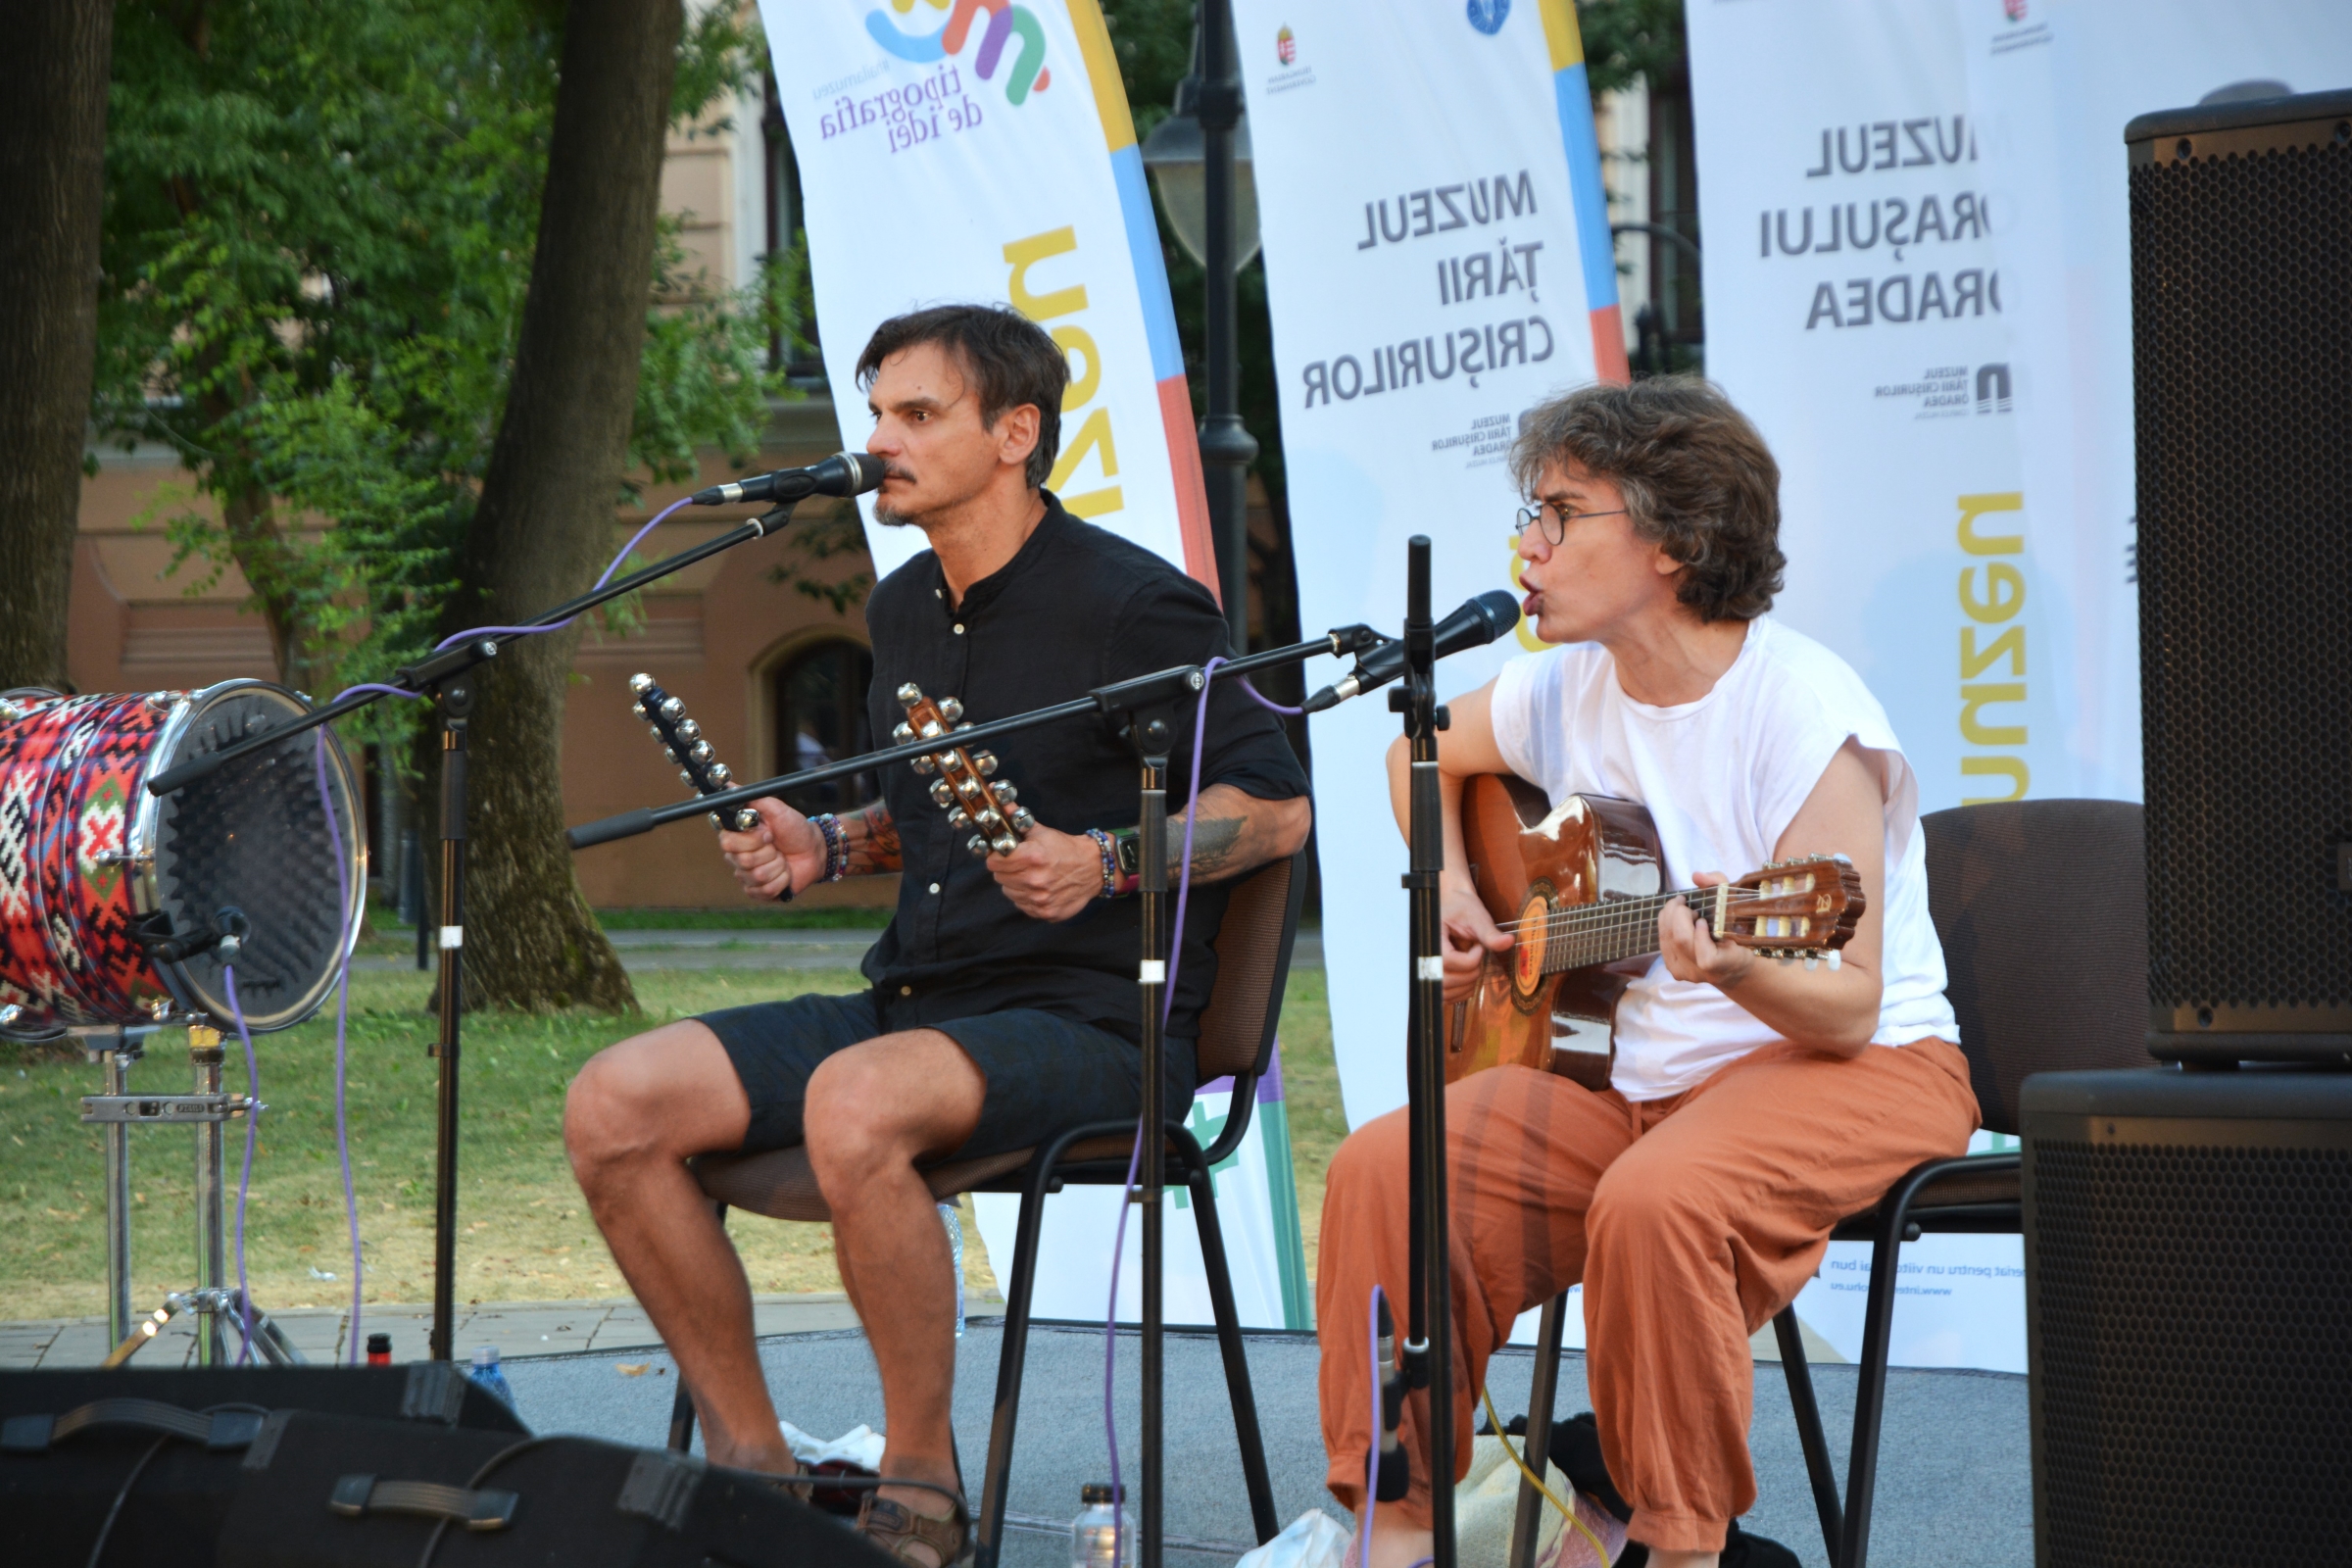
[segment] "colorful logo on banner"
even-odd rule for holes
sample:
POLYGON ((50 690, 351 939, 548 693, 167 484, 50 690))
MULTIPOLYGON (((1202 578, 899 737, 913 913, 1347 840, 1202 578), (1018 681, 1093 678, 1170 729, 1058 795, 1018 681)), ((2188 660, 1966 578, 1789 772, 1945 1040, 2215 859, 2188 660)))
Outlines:
MULTIPOLYGON (((1004 81, 1006 101, 1017 108, 1033 91, 1042 92, 1050 85, 1051 74, 1045 63, 1046 41, 1042 26, 1033 12, 1008 0, 924 0, 935 9, 951 11, 942 29, 926 34, 902 33, 881 9, 866 15, 867 31, 881 47, 898 58, 916 64, 933 64, 962 52, 978 13, 989 13, 973 69, 983 80, 994 80, 1009 40, 1019 39, 1019 49, 1004 81)), ((903 15, 910 13, 915 0, 891 0, 891 8, 903 15)))
POLYGON ((1278 32, 1276 39, 1276 50, 1279 62, 1286 67, 1295 64, 1297 55, 1297 46, 1294 32, 1289 26, 1283 25, 1278 32))
POLYGON ((1491 36, 1498 32, 1508 18, 1511 0, 1467 0, 1467 15, 1470 24, 1481 33, 1491 36))

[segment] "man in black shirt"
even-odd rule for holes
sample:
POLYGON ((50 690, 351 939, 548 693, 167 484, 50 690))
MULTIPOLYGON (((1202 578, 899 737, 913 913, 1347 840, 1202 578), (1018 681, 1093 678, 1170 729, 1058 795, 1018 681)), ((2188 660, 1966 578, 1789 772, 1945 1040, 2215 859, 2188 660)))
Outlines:
MULTIPOLYGON (((730 1009, 643 1034, 598 1054, 571 1087, 565 1144, 597 1222, 693 1391, 714 1461, 786 1474, 796 1470, 760 1373, 746 1275, 683 1163, 696 1152, 805 1146, 834 1217, 837 1262, 882 1373, 888 1439, 884 1476, 955 1486, 948 1423, 955 1345, 950 1249, 917 1164, 1034 1146, 1072 1124, 1134 1116, 1140 1108, 1133 844, 1137 766, 1130 749, 1091 717, 1007 736, 992 748, 1037 824, 1013 853, 975 859, 911 769, 885 770, 881 800, 852 814, 807 818, 775 800, 759 801, 760 828, 720 838, 746 893, 767 899, 849 874, 902 873, 897 914, 863 963, 870 990, 730 1009)), ((1081 697, 1090 688, 1226 653, 1225 621, 1207 591, 1148 551, 1073 517, 1049 491, 1068 362, 1044 330, 1004 309, 953 305, 883 322, 858 363, 876 424, 867 449, 887 462, 877 518, 922 528, 932 546, 876 585, 866 610, 876 665, 868 703, 877 736, 896 725, 900 686, 960 700, 974 721, 1081 697)), ((1276 724, 1231 682, 1212 687, 1193 827, 1193 886, 1166 1033, 1166 1102, 1190 1101, 1197 1020, 1214 976, 1213 939, 1230 879, 1300 847, 1310 825, 1306 780, 1276 724)), ((860 1522, 879 1544, 916 1565, 945 1564, 967 1544, 939 1493, 883 1488, 860 1522)), ((1181 857, 1195 743, 1190 724, 1171 766, 1171 857, 1181 857)))

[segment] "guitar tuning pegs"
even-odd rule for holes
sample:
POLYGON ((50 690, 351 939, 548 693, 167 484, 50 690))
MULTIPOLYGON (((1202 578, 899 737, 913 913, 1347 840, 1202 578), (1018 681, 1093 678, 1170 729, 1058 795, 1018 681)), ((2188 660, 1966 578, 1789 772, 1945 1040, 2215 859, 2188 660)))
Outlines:
POLYGON ((909 765, 915 773, 921 776, 929 776, 937 770, 938 763, 936 757, 926 754, 909 759, 909 765))
POLYGON ((1820 962, 1818 956, 1808 955, 1803 961, 1803 968, 1809 972, 1817 968, 1820 962))
POLYGON ((690 741, 700 738, 702 732, 698 721, 688 718, 678 723, 677 732, 680 737, 690 741))
POLYGON ((951 696, 941 700, 939 706, 942 716, 950 723, 955 723, 962 718, 964 710, 963 706, 958 699, 951 696))
POLYGON ((971 765, 982 777, 993 777, 999 768, 999 760, 991 751, 979 750, 968 754, 971 765))
POLYGON ((937 778, 931 785, 929 793, 933 803, 943 808, 948 808, 956 806, 955 795, 947 780, 937 778))
POLYGON ((654 686, 655 682, 649 673, 638 672, 629 678, 628 687, 634 695, 641 697, 654 686))
POLYGON ((892 729, 892 742, 897 745, 906 745, 915 738, 913 728, 906 722, 902 721, 892 729))

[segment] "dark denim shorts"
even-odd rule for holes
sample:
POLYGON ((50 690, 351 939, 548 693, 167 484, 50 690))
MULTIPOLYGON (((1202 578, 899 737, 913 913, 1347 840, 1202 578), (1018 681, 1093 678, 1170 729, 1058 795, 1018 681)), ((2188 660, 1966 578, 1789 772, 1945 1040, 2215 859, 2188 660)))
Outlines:
MULTIPOLYGON (((973 1158, 1041 1145, 1073 1125, 1135 1118, 1141 1109, 1140 1048, 1102 1029, 1035 1009, 1013 1009, 929 1025, 956 1040, 987 1079, 983 1108, 973 1135, 949 1158, 973 1158)), ((818 1064, 835 1053, 885 1033, 871 991, 846 995, 809 995, 701 1015, 725 1048, 752 1105, 744 1152, 760 1152, 802 1144, 807 1084, 818 1064)), ((1170 1038, 1163 1053, 1165 1105, 1179 1119, 1195 1092, 1195 1042, 1170 1038)))

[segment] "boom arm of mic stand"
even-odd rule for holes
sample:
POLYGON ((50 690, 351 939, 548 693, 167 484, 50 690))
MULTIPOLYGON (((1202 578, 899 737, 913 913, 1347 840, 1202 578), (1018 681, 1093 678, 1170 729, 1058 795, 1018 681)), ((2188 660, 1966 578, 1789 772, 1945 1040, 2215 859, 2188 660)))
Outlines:
MULTIPOLYGON (((525 624, 532 630, 549 628, 714 555, 778 531, 790 518, 792 507, 789 503, 736 528, 554 608, 525 624)), ((385 693, 368 692, 348 697, 159 773, 148 781, 147 790, 159 798, 211 775, 228 762, 289 737, 328 723, 381 700, 385 693)), ((434 653, 396 671, 393 679, 401 688, 427 693, 496 656, 505 638, 528 633, 509 633, 502 636, 482 636, 434 653)))
MULTIPOLYGON (((792 791, 883 767, 940 751, 940 740, 929 738, 661 807, 638 808, 567 829, 566 842, 574 851, 612 842, 712 811, 723 813, 760 798, 779 798, 792 791)), ((1087 697, 997 720, 967 725, 953 732, 956 746, 973 746, 1067 717, 1114 712, 1136 703, 1136 694, 1163 681, 1185 683, 1201 672, 1199 667, 1186 664, 1091 692, 1087 697)), ((1318 638, 1221 663, 1208 677, 1213 680, 1237 678, 1261 669, 1299 662, 1323 653, 1348 657, 1388 640, 1367 627, 1360 625, 1336 629, 1318 638)), ((1199 684, 1186 684, 1186 689, 1197 694, 1199 684)))

